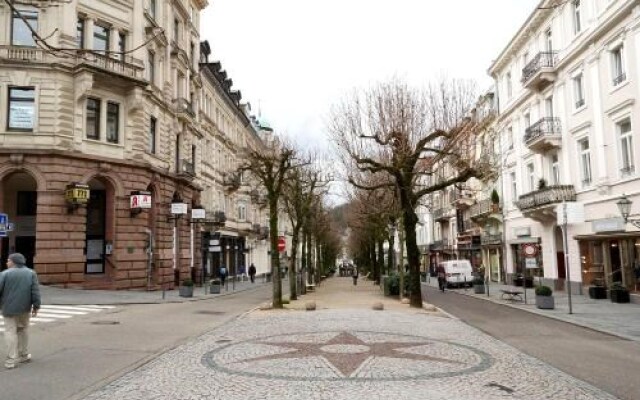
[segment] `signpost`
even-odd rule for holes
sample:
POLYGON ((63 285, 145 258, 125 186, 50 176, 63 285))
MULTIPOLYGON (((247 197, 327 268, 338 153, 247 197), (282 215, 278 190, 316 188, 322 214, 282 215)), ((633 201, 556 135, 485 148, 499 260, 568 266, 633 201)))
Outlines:
POLYGON ((578 224, 583 223, 585 219, 584 208, 584 204, 575 202, 564 202, 557 206, 556 210, 558 226, 562 226, 563 234, 563 242, 565 261, 565 266, 567 286, 567 290, 569 310, 569 314, 572 314, 571 282, 570 275, 569 257, 568 250, 568 235, 567 228, 569 224, 578 224))

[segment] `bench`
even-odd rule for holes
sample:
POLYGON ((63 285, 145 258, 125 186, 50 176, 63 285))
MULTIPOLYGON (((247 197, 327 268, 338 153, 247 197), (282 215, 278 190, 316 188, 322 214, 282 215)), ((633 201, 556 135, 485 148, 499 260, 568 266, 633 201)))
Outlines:
POLYGON ((314 291, 315 289, 316 284, 315 286, 315 284, 311 284, 307 283, 306 286, 306 290, 309 291, 314 291))
POLYGON ((501 299, 505 300, 505 296, 508 296, 507 300, 514 301, 520 301, 522 302, 523 300, 521 296, 523 292, 519 291, 511 290, 507 290, 501 289, 500 291, 502 292, 501 299))

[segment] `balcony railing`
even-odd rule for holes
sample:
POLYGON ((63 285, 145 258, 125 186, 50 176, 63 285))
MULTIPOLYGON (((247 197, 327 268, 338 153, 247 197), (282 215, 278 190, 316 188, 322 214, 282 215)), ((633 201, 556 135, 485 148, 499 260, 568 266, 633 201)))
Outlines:
POLYGON ((490 199, 486 199, 478 202, 470 207, 469 214, 471 218, 476 218, 484 216, 490 214, 499 210, 500 206, 499 204, 493 204, 490 199))
POLYGON ((573 185, 553 185, 519 196, 519 200, 515 202, 516 206, 522 211, 563 202, 566 201, 576 201, 576 193, 573 185))
POLYGON ((129 56, 125 56, 116 53, 110 54, 104 54, 88 50, 86 51, 78 52, 76 56, 76 64, 79 66, 86 65, 110 72, 119 74, 131 78, 140 80, 144 79, 144 68, 141 62, 129 56))
POLYGON ((191 117, 195 117, 195 115, 191 102, 184 98, 178 98, 174 100, 175 108, 175 112, 178 114, 182 114, 186 113, 187 114, 191 117))
POLYGON ((241 183, 240 176, 239 174, 235 173, 228 173, 223 176, 223 184, 226 188, 231 190, 235 190, 239 188, 241 183))
POLYGON ((195 172, 195 167, 193 163, 185 160, 181 160, 180 162, 179 175, 190 177, 195 177, 196 173, 195 172))
POLYGON ((438 208, 440 209, 435 209, 433 212, 433 216, 434 220, 441 220, 448 219, 449 217, 449 213, 450 209, 448 208, 438 208))
POLYGON ((21 61, 40 62, 44 61, 45 55, 44 50, 38 48, 11 46, 4 45, 0 47, 0 59, 5 59, 17 61, 21 61))
POLYGON ((502 242, 502 234, 486 234, 481 236, 481 243, 482 245, 501 244, 502 242))
POLYGON ((561 124, 559 118, 551 117, 544 117, 535 123, 525 130, 525 134, 524 138, 525 144, 530 145, 531 143, 539 138, 546 136, 557 136, 561 134, 561 124))
POLYGON ((529 81, 532 77, 543 69, 551 69, 556 67, 557 61, 557 52, 550 51, 546 52, 540 52, 523 68, 522 73, 522 83, 529 81))

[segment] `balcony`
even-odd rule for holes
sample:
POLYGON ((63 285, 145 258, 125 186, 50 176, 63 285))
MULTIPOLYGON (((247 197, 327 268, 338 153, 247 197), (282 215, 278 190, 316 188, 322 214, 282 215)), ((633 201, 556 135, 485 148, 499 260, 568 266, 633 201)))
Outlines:
POLYGON ((192 179, 196 176, 195 167, 193 163, 185 160, 181 160, 179 164, 178 176, 191 180, 192 179))
POLYGON ((522 77, 521 81, 524 87, 534 90, 540 91, 549 84, 555 81, 556 77, 557 53, 558 52, 548 51, 539 53, 522 69, 522 77))
POLYGON ((438 208, 440 209, 435 209, 433 212, 433 219, 436 221, 448 221, 451 216, 451 209, 449 208, 438 208))
POLYGON ((500 212, 501 206, 500 204, 493 204, 490 199, 486 199, 478 202, 470 207, 469 211, 469 215, 471 219, 477 222, 485 219, 492 214, 496 214, 500 212))
POLYGON ((483 234, 481 237, 481 243, 483 246, 492 245, 501 245, 502 243, 502 234, 483 234))
POLYGON ((223 177, 223 185, 226 189, 230 191, 234 191, 238 189, 239 188, 241 184, 240 175, 237 173, 226 173, 223 177))
POLYGON ((462 209, 466 209, 470 207, 475 201, 475 197, 473 192, 465 186, 453 191, 453 195, 452 202, 456 207, 462 209))
POLYGON ((520 209, 524 216, 540 222, 551 222, 557 219, 555 209, 558 204, 567 201, 576 201, 576 193, 573 185, 553 185, 519 196, 519 200, 515 202, 516 206, 520 209))
POLYGON ((125 56, 118 54, 104 54, 87 50, 88 51, 78 52, 75 59, 76 64, 76 68, 87 68, 104 72, 109 74, 108 80, 112 78, 114 74, 137 82, 146 85, 146 80, 144 74, 144 67, 142 62, 129 56, 125 56))
POLYGON ((191 102, 184 98, 180 98, 174 99, 174 110, 178 118, 186 118, 191 119, 195 118, 195 113, 192 106, 191 102))
POLYGON ((549 150, 560 148, 562 140, 560 118, 544 117, 525 130, 524 140, 527 147, 534 152, 543 153, 549 150))
POLYGON ((0 59, 22 62, 43 62, 45 59, 45 51, 39 48, 25 47, 2 45, 0 48, 0 59))

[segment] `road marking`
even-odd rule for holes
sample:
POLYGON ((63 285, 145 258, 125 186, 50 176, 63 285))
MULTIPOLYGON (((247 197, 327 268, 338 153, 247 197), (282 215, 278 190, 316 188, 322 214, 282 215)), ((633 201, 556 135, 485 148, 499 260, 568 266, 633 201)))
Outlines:
MULTIPOLYGON (((43 305, 39 311, 37 317, 32 317, 30 320, 30 326, 36 325, 39 323, 45 323, 69 319, 75 316, 99 313, 99 312, 115 308, 115 306, 89 305, 69 306, 47 305, 43 305)), ((5 323, 4 319, 0 314, 0 332, 5 332, 5 323)))

